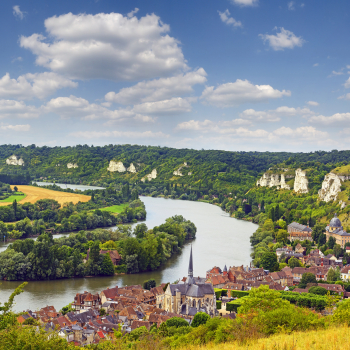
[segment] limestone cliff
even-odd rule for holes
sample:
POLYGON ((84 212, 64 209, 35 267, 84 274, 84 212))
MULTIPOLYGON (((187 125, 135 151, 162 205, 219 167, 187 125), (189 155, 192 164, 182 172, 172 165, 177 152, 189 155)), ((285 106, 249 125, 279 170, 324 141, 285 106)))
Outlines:
POLYGON ((68 163, 67 166, 68 169, 74 168, 78 168, 78 165, 75 163, 68 163))
POLYGON ((307 193, 309 192, 308 187, 308 180, 306 176, 306 172, 299 168, 300 169, 296 169, 295 175, 294 188, 294 192, 299 193, 307 193))
POLYGON ((282 189, 290 189, 290 187, 285 181, 285 175, 281 173, 281 179, 279 179, 280 174, 274 174, 264 173, 262 177, 258 180, 256 184, 257 186, 266 187, 271 187, 275 186, 282 189))
POLYGON ((322 188, 318 191, 319 200, 327 202, 332 201, 336 201, 341 190, 342 181, 345 181, 349 178, 346 176, 339 176, 331 172, 325 176, 324 182, 323 180, 322 184, 322 188))
MULTIPOLYGON (((173 175, 178 176, 183 176, 182 172, 181 171, 183 167, 188 167, 187 162, 184 162, 184 164, 178 168, 178 169, 173 172, 173 175)), ((189 172, 188 175, 191 175, 189 172)))
POLYGON ((141 181, 144 182, 145 182, 147 178, 148 181, 152 181, 151 180, 156 178, 157 176, 157 170, 155 169, 153 169, 151 173, 142 178, 141 181))
POLYGON ((23 166, 24 166, 24 162, 22 158, 19 158, 15 155, 10 156, 7 160, 6 158, 6 164, 10 165, 23 166))
POLYGON ((133 163, 131 163, 129 167, 127 168, 127 172, 128 171, 132 173, 136 173, 137 172, 135 167, 133 163))
POLYGON ((107 169, 108 171, 113 172, 124 172, 127 170, 121 161, 117 162, 111 160, 107 169))

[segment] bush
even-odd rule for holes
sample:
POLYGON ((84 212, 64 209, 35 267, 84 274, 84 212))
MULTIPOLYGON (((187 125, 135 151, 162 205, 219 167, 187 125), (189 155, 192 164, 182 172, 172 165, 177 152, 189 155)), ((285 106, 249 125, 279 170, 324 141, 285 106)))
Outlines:
POLYGON ((127 273, 127 267, 124 263, 123 265, 118 265, 113 268, 115 268, 115 272, 118 273, 127 273))
POLYGON ((192 321, 191 326, 193 327, 197 327, 201 325, 205 325, 206 323, 210 318, 211 317, 207 314, 203 312, 199 312, 197 313, 196 313, 192 321))
POLYGON ((249 294, 249 292, 247 291, 231 290, 231 296, 233 297, 240 298, 246 296, 250 295, 249 294))
POLYGON ((234 311, 235 312, 237 313, 238 311, 238 309, 241 305, 242 304, 241 299, 237 299, 239 300, 236 300, 226 303, 226 310, 230 312, 234 311))
POLYGON ((218 310, 221 309, 222 305, 222 301, 218 300, 216 302, 216 307, 218 310))

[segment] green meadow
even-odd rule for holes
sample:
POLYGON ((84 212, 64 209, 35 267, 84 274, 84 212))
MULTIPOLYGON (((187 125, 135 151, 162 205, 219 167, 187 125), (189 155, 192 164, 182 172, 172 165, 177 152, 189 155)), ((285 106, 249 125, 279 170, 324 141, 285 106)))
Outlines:
POLYGON ((9 197, 2 200, 0 200, 0 202, 7 202, 11 203, 16 199, 17 203, 18 202, 24 199, 25 197, 26 199, 26 195, 21 192, 16 192, 16 194, 14 195, 9 196, 9 197))
POLYGON ((122 212, 124 209, 124 208, 128 207, 128 204, 127 203, 123 203, 125 204, 117 205, 112 206, 99 209, 99 210, 104 211, 109 211, 114 213, 118 213, 118 214, 122 212))

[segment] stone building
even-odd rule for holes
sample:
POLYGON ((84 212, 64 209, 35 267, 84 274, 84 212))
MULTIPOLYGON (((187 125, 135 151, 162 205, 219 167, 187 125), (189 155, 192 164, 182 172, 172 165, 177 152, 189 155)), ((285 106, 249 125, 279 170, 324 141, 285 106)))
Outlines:
POLYGON ((291 241, 298 240, 302 241, 307 240, 312 241, 312 229, 307 226, 295 222, 291 222, 293 223, 289 224, 287 229, 289 234, 288 239, 291 241))
POLYGON ((333 218, 331 220, 329 224, 326 228, 326 232, 325 232, 327 240, 328 241, 330 237, 334 237, 336 240, 336 244, 338 244, 343 248, 344 248, 346 243, 350 242, 350 233, 348 233, 344 230, 340 220, 337 218, 337 214, 335 214, 333 218))
POLYGON ((157 305, 160 308, 173 313, 184 315, 193 316, 198 312, 204 312, 214 317, 216 313, 216 297, 212 284, 203 282, 203 278, 199 278, 193 277, 193 269, 192 246, 191 248, 188 273, 188 277, 185 282, 180 281, 178 284, 169 284, 163 296, 157 296, 157 305))

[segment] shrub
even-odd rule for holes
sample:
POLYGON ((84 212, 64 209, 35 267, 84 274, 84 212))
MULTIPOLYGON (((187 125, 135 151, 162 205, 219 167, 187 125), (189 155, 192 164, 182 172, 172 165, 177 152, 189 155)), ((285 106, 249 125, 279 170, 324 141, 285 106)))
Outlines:
POLYGON ((231 290, 231 296, 234 297, 240 298, 244 296, 248 296, 249 294, 249 292, 247 291, 231 290))
POLYGON ((194 327, 198 327, 198 326, 206 324, 206 323, 210 318, 211 317, 207 314, 203 312, 199 312, 197 313, 196 313, 192 321, 191 326, 194 327))
POLYGON ((216 307, 218 310, 221 309, 222 303, 222 301, 218 300, 216 302, 216 307))

